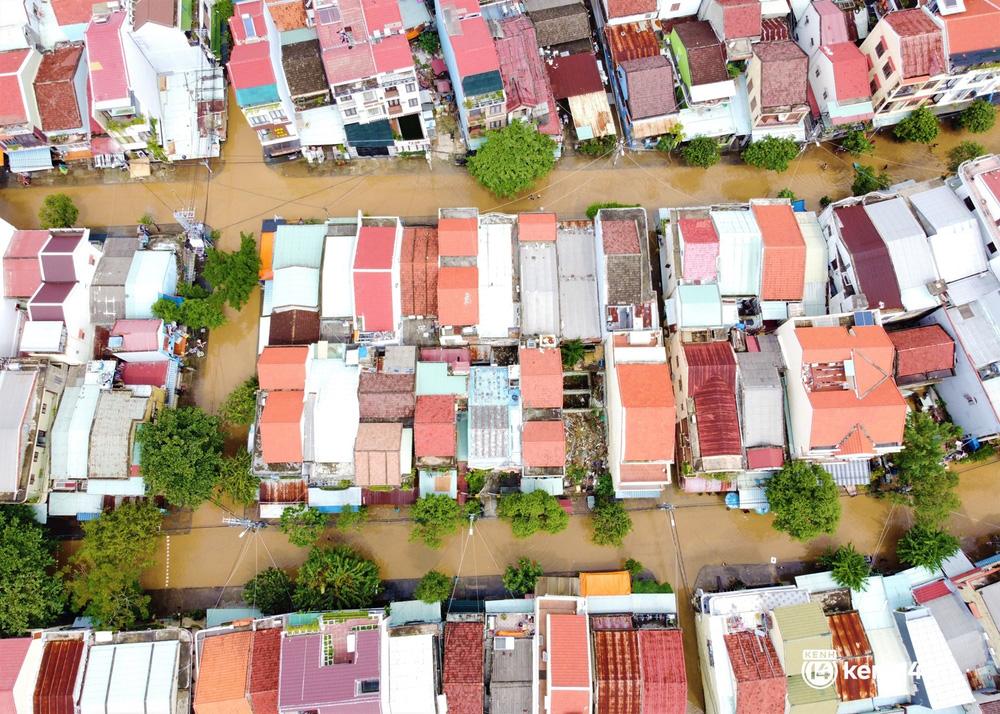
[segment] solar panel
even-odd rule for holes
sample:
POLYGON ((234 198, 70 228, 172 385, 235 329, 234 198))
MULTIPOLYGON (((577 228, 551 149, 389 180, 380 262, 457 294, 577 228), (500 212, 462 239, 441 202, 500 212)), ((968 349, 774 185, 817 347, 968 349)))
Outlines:
POLYGON ((243 24, 246 37, 249 38, 256 37, 255 29, 253 19, 250 15, 245 14, 241 17, 243 24))
POLYGON ((859 311, 854 313, 854 321, 856 326, 872 326, 875 324, 873 312, 867 311, 859 311))

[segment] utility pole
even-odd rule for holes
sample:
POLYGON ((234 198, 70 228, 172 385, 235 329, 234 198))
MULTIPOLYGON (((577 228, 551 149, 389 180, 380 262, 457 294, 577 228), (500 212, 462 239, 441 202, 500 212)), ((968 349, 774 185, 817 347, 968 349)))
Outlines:
POLYGON ((246 534, 251 532, 256 533, 268 525, 262 521, 254 521, 250 519, 244 518, 224 517, 222 520, 223 524, 229 526, 243 528, 244 530, 240 533, 239 538, 243 538, 246 534))

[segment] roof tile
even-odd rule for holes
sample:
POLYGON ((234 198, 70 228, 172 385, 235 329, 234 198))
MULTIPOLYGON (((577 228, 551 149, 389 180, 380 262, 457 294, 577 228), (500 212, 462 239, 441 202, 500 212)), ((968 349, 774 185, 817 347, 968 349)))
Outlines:
POLYGON ((75 78, 83 53, 83 44, 65 46, 43 54, 34 83, 35 95, 42 129, 47 132, 78 129, 83 126, 75 84, 75 78))
POLYGON ((483 674, 484 670, 483 657, 483 624, 479 622, 448 622, 445 626, 443 681, 443 687, 447 700, 449 712, 455 714, 483 714, 483 674))

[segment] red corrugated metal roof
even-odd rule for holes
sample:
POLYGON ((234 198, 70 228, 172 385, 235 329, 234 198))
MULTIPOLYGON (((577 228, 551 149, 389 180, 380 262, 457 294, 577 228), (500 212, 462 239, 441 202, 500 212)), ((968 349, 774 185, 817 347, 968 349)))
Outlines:
POLYGON ((597 705, 596 709, 598 714, 639 714, 642 695, 641 671, 638 635, 633 629, 624 631, 598 631, 593 634, 594 647, 597 705))
POLYGON ((444 692, 447 698, 448 712, 452 714, 483 714, 483 674, 484 670, 483 657, 483 624, 479 622, 448 622, 445 626, 443 685, 444 692))
POLYGON ((642 714, 683 714, 687 708, 687 686, 682 634, 681 629, 673 630, 640 630, 638 634, 642 681, 642 714))
POLYGON ((728 342, 709 343, 684 345, 684 353, 688 366, 688 395, 694 399, 697 424, 699 450, 702 457, 740 454, 743 449, 737 411, 735 386, 736 364, 732 349, 728 342))
POLYGON ((832 636, 834 649, 836 649, 839 658, 836 685, 837 692, 841 701, 855 701, 877 697, 877 685, 870 666, 874 663, 871 646, 858 612, 852 611, 828 615, 828 621, 832 636), (847 677, 847 667, 851 667, 854 673, 852 677, 847 677), (866 670, 870 675, 864 678, 859 675, 866 670), (863 665, 869 665, 867 670, 857 669, 863 665))
POLYGON ((868 216, 862 204, 837 208, 833 211, 841 226, 841 238, 853 258, 852 262, 859 282, 857 289, 867 297, 869 307, 874 308, 881 306, 888 309, 902 309, 902 303, 898 284, 887 247, 868 216))
POLYGON ((553 688, 560 687, 584 687, 589 690, 591 686, 589 666, 589 643, 587 637, 587 623, 585 615, 567 614, 549 614, 547 651, 549 655, 549 680, 553 688))
POLYGON ((262 86, 274 85, 276 81, 269 53, 269 43, 265 41, 238 45, 232 49, 229 62, 227 66, 233 88, 239 90, 262 86))
POLYGON ((308 496, 308 485, 303 479, 261 479, 259 486, 259 495, 258 499, 260 503, 294 504, 307 502, 308 496))
POLYGON ((447 266, 439 269, 437 298, 439 323, 443 325, 460 326, 468 326, 477 324, 479 315, 478 290, 478 269, 474 267, 455 267, 447 266))
POLYGON ((912 593, 916 602, 921 605, 951 594, 949 587, 946 580, 941 579, 913 589, 912 593))
POLYGON ((660 53, 660 46, 653 26, 647 22, 641 23, 629 23, 605 26, 605 35, 609 51, 615 66, 624 61, 655 56, 660 53))
POLYGON ((599 73, 596 56, 593 52, 585 52, 562 57, 555 57, 546 62, 546 69, 553 92, 554 99, 559 100, 599 92, 604 92, 604 86, 599 73))
POLYGON ((355 271, 353 275, 355 312, 359 322, 359 330, 366 332, 387 332, 394 331, 392 275, 389 271, 371 272, 355 271))
POLYGON ((100 22, 91 22, 86 31, 86 39, 91 87, 94 102, 100 102, 127 98, 129 88, 120 30, 126 18, 126 12, 115 12, 100 22))
POLYGON ((552 213, 520 213, 518 217, 518 241, 532 241, 555 242, 557 226, 556 215, 552 213))
POLYGON ((302 440, 301 423, 304 404, 304 391, 273 391, 268 394, 259 422, 261 433, 262 457, 266 463, 297 463, 302 461, 302 440))
POLYGON ((374 270, 391 270, 393 263, 396 228, 387 226, 362 226, 359 231, 353 267, 357 269, 374 270))
POLYGON ((414 420, 414 437, 415 453, 417 457, 453 457, 456 452, 456 426, 455 398, 450 395, 417 396, 414 420))
POLYGON ((437 229, 439 252, 441 256, 456 257, 472 257, 478 255, 478 222, 476 218, 454 218, 446 217, 439 220, 437 229))
POLYGON ((266 346, 258 359, 257 368, 259 385, 262 390, 278 390, 285 389, 300 390, 304 388, 305 380, 305 364, 310 348, 306 346, 266 346))
POLYGON ((749 631, 742 631, 723 635, 736 683, 736 697, 737 701, 736 714, 784 714, 786 701, 787 684, 784 671, 769 636, 759 636, 749 631))
POLYGON ((122 367, 121 377, 124 384, 128 386, 134 386, 145 385, 163 388, 166 384, 169 368, 169 361, 163 360, 151 362, 125 362, 122 367))
POLYGON ((84 649, 84 643, 80 638, 70 640, 51 640, 46 642, 43 656, 35 686, 33 701, 35 714, 74 714, 74 691, 84 649))
POLYGON ((820 50, 830 61, 834 68, 836 99, 841 102, 860 99, 870 99, 871 91, 868 79, 867 62, 866 58, 854 44, 849 42, 821 46, 820 50))
POLYGON ((781 468, 784 464, 784 458, 783 449, 779 447, 759 447, 747 449, 746 453, 748 469, 781 468))

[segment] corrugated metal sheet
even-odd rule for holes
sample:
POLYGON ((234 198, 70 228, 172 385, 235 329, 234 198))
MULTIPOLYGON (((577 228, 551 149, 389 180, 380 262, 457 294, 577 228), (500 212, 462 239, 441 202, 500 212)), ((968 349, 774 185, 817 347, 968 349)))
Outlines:
POLYGON ((865 655, 872 655, 871 646, 867 637, 860 615, 857 611, 832 614, 827 617, 834 647, 841 658, 857 657, 865 655))
POLYGON ((870 464, 867 460, 855 459, 853 460, 823 463, 819 465, 832 476, 835 483, 841 487, 868 485, 871 481, 871 473, 870 464))
POLYGON ((275 270, 273 282, 273 310, 279 310, 283 308, 301 308, 314 309, 319 307, 319 287, 320 273, 319 269, 304 267, 295 266, 275 270))
POLYGON ((834 215, 840 227, 841 239, 851 255, 851 260, 859 284, 855 287, 866 296, 870 307, 878 307, 881 302, 887 309, 898 309, 902 307, 900 291, 889 252, 886 246, 862 205, 855 205, 834 209, 834 215))
POLYGON ((702 457, 741 454, 741 436, 736 405, 736 362, 732 348, 727 341, 703 344, 688 344, 684 346, 684 353, 688 366, 688 396, 694 399, 696 415, 699 453, 702 457))
POLYGON ((962 202, 948 186, 941 186, 927 191, 911 195, 910 200, 929 235, 930 246, 941 279, 950 282, 986 271, 988 266, 979 224, 962 202))
POLYGON ((145 250, 135 252, 125 283, 125 317, 131 319, 154 318, 151 308, 161 294, 169 295, 175 293, 177 282, 177 265, 174 253, 170 251, 145 250))
POLYGON ((904 305, 908 310, 934 306, 938 301, 928 292, 926 285, 938 278, 934 262, 925 234, 902 198, 895 198, 890 200, 865 205, 865 209, 870 219, 885 242, 901 293, 904 305))
POLYGON ((90 648, 84 682, 79 702, 80 714, 106 714, 107 692, 114 662, 115 652, 115 646, 99 646, 90 648))
POLYGON ((299 504, 307 502, 308 487, 306 482, 301 479, 281 479, 277 480, 261 479, 259 487, 259 503, 299 504))
POLYGON ((641 697, 641 679, 637 633, 633 631, 597 631, 593 633, 595 663, 597 686, 597 714, 639 714, 641 697))
POLYGON ((282 224, 277 226, 274 241, 274 252, 272 264, 274 270, 292 266, 306 267, 319 269, 322 262, 324 245, 326 238, 326 226, 322 224, 282 224))
MULTIPOLYGON (((553 242, 520 242, 519 250, 521 281, 522 323, 522 335, 560 334, 560 318, 559 285, 557 265, 557 248, 553 242)), ((567 306, 568 309, 576 309, 576 306, 567 306)))
POLYGON ((40 670, 35 688, 33 701, 35 714, 74 714, 74 692, 84 650, 84 644, 81 638, 70 640, 51 640, 46 642, 40 670))
POLYGON ((382 673, 388 678, 389 700, 391 710, 401 712, 432 712, 435 708, 435 660, 432 634, 389 638, 388 669, 382 673))
POLYGON ((761 284, 762 262, 762 236, 750 210, 724 210, 709 212, 720 241, 719 272, 719 287, 723 296, 755 296, 759 294, 761 284))
POLYGON ((582 224, 560 224, 557 233, 557 244, 560 304, 567 307, 561 311, 561 332, 564 339, 596 339, 601 337, 600 310, 596 279, 596 260, 594 248, 594 234, 592 224, 588 223, 582 224))

